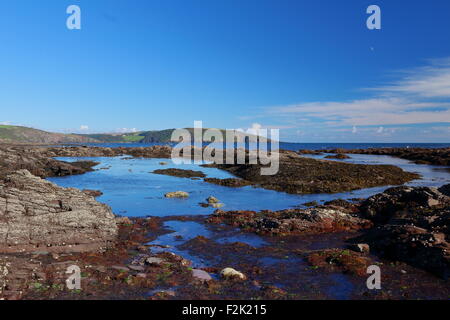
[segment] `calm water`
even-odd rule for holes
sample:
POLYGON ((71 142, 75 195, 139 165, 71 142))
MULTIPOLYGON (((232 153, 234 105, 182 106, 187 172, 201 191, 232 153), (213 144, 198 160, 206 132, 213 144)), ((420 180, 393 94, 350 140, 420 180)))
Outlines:
MULTIPOLYGON (((358 190, 351 192, 331 194, 293 195, 254 187, 232 188, 206 183, 201 180, 197 180, 159 175, 151 173, 154 169, 169 168, 179 168, 203 171, 208 177, 223 178, 233 177, 228 173, 219 169, 201 167, 197 164, 185 165, 174 165, 170 159, 143 159, 122 157, 106 158, 58 158, 65 161, 90 160, 100 162, 95 171, 81 175, 49 178, 49 180, 63 187, 100 190, 104 194, 97 199, 113 208, 114 213, 125 216, 149 216, 196 215, 210 214, 216 209, 200 207, 199 202, 205 202, 206 198, 212 195, 221 200, 225 205, 223 210, 261 210, 265 209, 276 210, 291 208, 312 201, 321 202, 339 198, 346 199, 367 197, 385 190, 389 186, 358 190), (190 196, 186 199, 169 199, 164 197, 165 192, 184 191, 189 192, 190 196), (166 161, 169 165, 161 165, 160 161, 166 161)), ((353 163, 376 164, 392 164, 400 167, 407 171, 416 172, 422 175, 422 179, 407 183, 413 186, 440 186, 450 182, 450 174, 441 167, 414 164, 409 161, 387 156, 365 155, 351 155, 352 158, 344 161, 353 163)), ((315 158, 321 158, 325 156, 311 156, 315 158)))

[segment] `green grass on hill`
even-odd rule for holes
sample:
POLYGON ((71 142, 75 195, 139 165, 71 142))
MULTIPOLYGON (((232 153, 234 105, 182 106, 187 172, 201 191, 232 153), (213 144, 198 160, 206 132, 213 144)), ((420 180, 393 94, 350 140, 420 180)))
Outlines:
POLYGON ((122 136, 122 137, 125 142, 138 142, 144 139, 144 136, 138 135, 126 135, 122 136))

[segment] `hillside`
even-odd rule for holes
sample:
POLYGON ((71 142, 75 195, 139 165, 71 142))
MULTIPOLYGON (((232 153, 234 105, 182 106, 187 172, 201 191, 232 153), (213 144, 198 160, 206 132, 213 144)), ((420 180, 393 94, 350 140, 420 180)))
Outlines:
POLYGON ((84 134, 79 136, 81 136, 97 140, 98 141, 108 143, 123 143, 138 142, 142 143, 163 142, 170 142, 171 136, 174 129, 165 129, 167 130, 153 131, 143 131, 132 133, 128 133, 118 134, 114 133, 108 134, 84 134))
MULTIPOLYGON (((168 129, 156 131, 143 131, 132 133, 120 133, 98 134, 71 134, 53 133, 31 128, 19 126, 0 125, 0 143, 42 143, 46 144, 69 143, 166 143, 171 142, 171 138, 172 132, 176 129, 168 129)), ((187 128, 193 138, 194 137, 193 128, 187 128)), ((221 129, 223 136, 225 137, 226 131, 221 129)), ((203 129, 204 133, 207 129, 203 129)), ((222 143, 222 140, 217 141, 222 143)))
MULTIPOLYGON (((176 129, 164 129, 166 130, 152 131, 142 131, 134 133, 116 134, 87 134, 83 136, 97 140, 102 142, 113 143, 139 142, 142 143, 164 143, 171 142, 171 138, 172 132, 176 129)), ((186 128, 191 134, 192 139, 194 137, 194 133, 193 128, 186 128)), ((226 130, 219 129, 225 139, 226 130)), ((204 128, 203 133, 208 129, 204 128)), ((221 142, 226 139, 217 141, 221 142)), ((209 140, 204 142, 210 142, 209 140)))
POLYGON ((7 143, 50 143, 48 144, 57 143, 80 143, 99 142, 93 138, 72 134, 53 133, 31 128, 18 126, 0 125, 0 142, 7 143))

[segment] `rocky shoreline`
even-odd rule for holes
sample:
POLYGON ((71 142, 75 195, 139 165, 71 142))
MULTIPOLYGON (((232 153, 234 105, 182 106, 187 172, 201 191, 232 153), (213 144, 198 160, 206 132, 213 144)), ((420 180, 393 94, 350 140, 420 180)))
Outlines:
MULTIPOLYGON (((243 185, 253 185, 267 189, 296 194, 321 193, 336 193, 379 186, 394 185, 400 185, 412 180, 420 178, 420 176, 414 173, 406 172, 396 166, 386 165, 364 165, 344 163, 334 161, 320 160, 298 156, 296 153, 288 151, 281 151, 279 161, 279 170, 277 174, 272 176, 264 176, 260 174, 262 165, 258 164, 252 165, 239 165, 217 164, 203 165, 206 167, 214 167, 227 171, 235 176, 244 180, 243 185)), ((222 185, 232 185, 237 184, 228 179, 222 182, 216 179, 208 181, 214 183, 222 185)))
MULTIPOLYGON (((387 155, 401 158, 412 161, 418 164, 426 164, 444 166, 450 166, 450 148, 369 148, 367 149, 353 149, 349 150, 345 149, 335 149, 316 151, 324 153, 347 154, 358 154, 381 155, 387 155)), ((304 153, 301 150, 300 153, 304 153)))
MULTIPOLYGON (((329 275, 343 274, 355 289, 346 298, 366 299, 449 298, 448 279, 450 275, 450 184, 437 189, 401 187, 391 188, 370 198, 351 202, 338 200, 309 208, 259 212, 217 210, 207 217, 123 218, 114 216, 110 208, 95 201, 96 191, 59 187, 41 178, 86 173, 96 164, 89 161, 70 163, 54 160, 53 157, 98 157, 127 156, 153 158, 169 158, 170 147, 127 148, 0 146, 0 299, 303 299, 326 299, 334 296, 325 289, 329 286, 329 275), (267 244, 261 247, 253 247, 241 242, 223 243, 200 236, 184 242, 179 248, 211 262, 210 266, 195 268, 187 258, 167 252, 150 250, 149 242, 162 235, 172 232, 163 226, 169 220, 185 222, 191 221, 210 229, 212 234, 225 235, 238 229, 247 234, 257 233, 267 244), (374 264, 382 266, 386 290, 371 293, 365 286, 366 267, 374 264), (66 271, 69 265, 79 266, 82 272, 82 290, 69 290, 65 287, 66 271), (423 279, 420 283, 411 283, 411 277, 423 279), (277 261, 276 268, 270 263, 260 261, 277 261), (309 280, 310 287, 302 285, 309 280)), ((232 186, 253 185, 292 193, 349 190, 378 185, 400 184, 418 177, 392 166, 366 166, 342 164, 330 161, 307 159, 290 152, 282 152, 280 175, 269 181, 257 176, 258 166, 217 166, 244 179, 218 179, 205 182, 232 186)), ((194 178, 202 176, 200 171, 184 172, 169 168, 160 173, 181 177, 194 178)))

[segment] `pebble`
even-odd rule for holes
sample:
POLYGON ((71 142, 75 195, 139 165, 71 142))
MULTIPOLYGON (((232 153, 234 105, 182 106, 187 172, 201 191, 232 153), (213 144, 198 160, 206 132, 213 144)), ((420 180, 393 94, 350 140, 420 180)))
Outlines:
POLYGON ((145 263, 149 265, 158 265, 162 264, 165 260, 160 258, 154 257, 150 257, 145 260, 145 263))
POLYGON ((128 265, 128 268, 134 271, 144 271, 145 269, 144 267, 135 265, 128 265))
POLYGON ((212 277, 206 271, 199 269, 193 269, 192 272, 193 277, 199 280, 204 281, 208 281, 212 280, 212 277))

